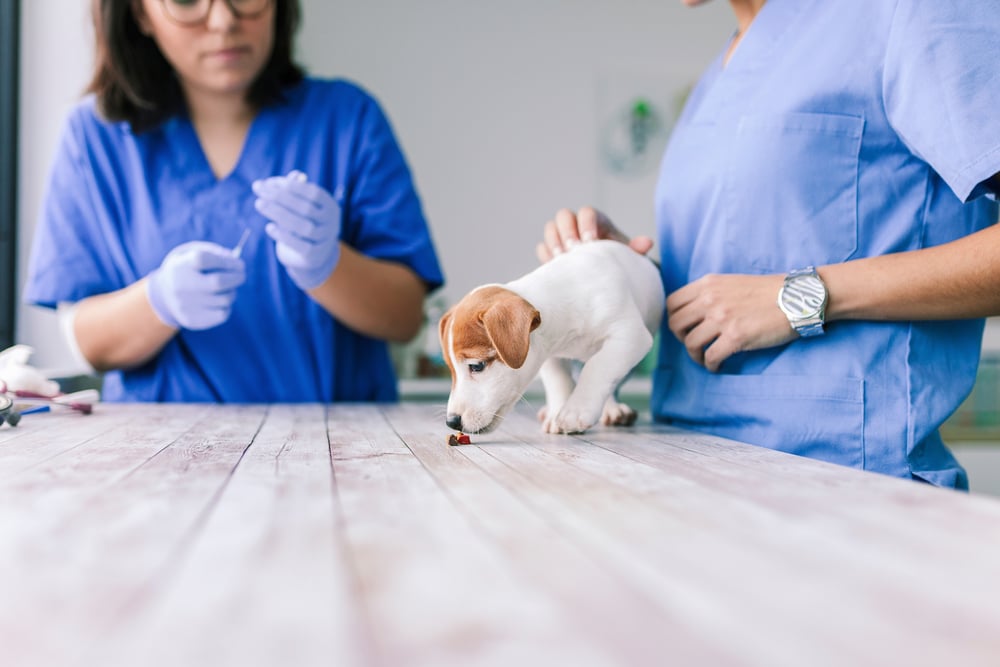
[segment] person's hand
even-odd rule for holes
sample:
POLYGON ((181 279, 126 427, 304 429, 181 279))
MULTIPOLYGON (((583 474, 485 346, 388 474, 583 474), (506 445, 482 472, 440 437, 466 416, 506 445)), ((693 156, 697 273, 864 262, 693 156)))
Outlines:
POLYGON ((160 266, 149 275, 147 281, 147 291, 150 303, 158 318, 171 327, 198 330, 208 329, 220 325, 229 318, 238 287, 246 281, 245 265, 242 259, 234 257, 231 250, 215 243, 196 241, 179 245, 169 252, 160 266))
POLYGON ((735 353, 776 346, 793 340, 796 336, 787 318, 777 305, 777 297, 784 280, 783 275, 765 275, 709 274, 673 292, 666 300, 668 324, 671 331, 686 347, 691 358, 711 371, 717 371, 725 360, 735 353))
POLYGON ((615 240, 626 244, 640 254, 646 255, 653 246, 653 240, 646 236, 638 236, 631 239, 622 232, 602 213, 591 207, 583 207, 576 214, 568 209, 560 209, 552 220, 548 221, 544 227, 544 240, 537 245, 536 253, 540 262, 544 263, 569 249, 577 243, 601 239, 615 240))
POLYGON ((288 176, 267 178, 253 183, 253 190, 257 196, 255 208, 271 222, 264 229, 276 243, 276 252, 278 259, 299 288, 309 290, 321 285, 332 273, 340 257, 341 209, 331 194, 318 185, 308 182, 301 172, 293 171, 288 176))

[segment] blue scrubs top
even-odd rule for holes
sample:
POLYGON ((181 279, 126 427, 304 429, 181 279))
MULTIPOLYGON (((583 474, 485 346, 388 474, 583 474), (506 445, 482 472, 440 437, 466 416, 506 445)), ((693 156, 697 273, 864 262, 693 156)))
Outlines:
POLYGON ((251 182, 299 169, 342 201, 342 241, 365 255, 407 265, 433 290, 444 281, 410 172, 385 116, 371 96, 350 82, 308 79, 286 92, 286 101, 259 111, 234 171, 219 181, 212 173, 189 118, 180 115, 145 133, 133 134, 126 123, 109 123, 97 116, 94 98, 84 100, 69 116, 56 157, 35 238, 25 295, 26 302, 50 307, 127 287, 155 269, 171 249, 190 240, 206 240, 233 247, 247 226, 253 231, 241 255, 247 264, 247 280, 238 292, 229 321, 205 331, 180 331, 153 360, 141 367, 106 373, 102 398, 111 401, 261 402, 389 401, 397 398, 396 382, 386 343, 351 331, 333 318, 293 283, 275 255, 274 242, 262 231, 267 221, 255 211, 251 182))
MULTIPOLYGON (((668 293, 709 273, 768 274, 939 245, 969 234, 997 222, 997 206, 983 195, 982 182, 1000 171, 1000 102, 1000 12, 983 0, 768 0, 724 68, 721 54, 693 90, 665 153, 656 196, 663 279, 668 293)), ((787 452, 896 476, 920 478, 942 486, 968 488, 966 475, 942 442, 937 429, 973 388, 979 357, 984 320, 900 322, 839 321, 828 324, 824 337, 799 339, 780 347, 735 355, 713 374, 692 362, 682 344, 664 327, 652 403, 656 419, 787 452)))

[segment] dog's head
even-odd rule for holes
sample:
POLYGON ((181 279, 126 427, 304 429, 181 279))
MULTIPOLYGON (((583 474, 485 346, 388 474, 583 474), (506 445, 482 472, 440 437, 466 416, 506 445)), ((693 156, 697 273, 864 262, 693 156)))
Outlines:
POLYGON ((441 317, 439 331, 443 353, 452 375, 452 387, 448 402, 446 423, 453 429, 473 433, 483 433, 493 430, 519 398, 538 370, 539 363, 528 363, 531 351, 530 335, 541 323, 540 313, 528 301, 508 289, 498 286, 485 286, 472 291, 441 317))

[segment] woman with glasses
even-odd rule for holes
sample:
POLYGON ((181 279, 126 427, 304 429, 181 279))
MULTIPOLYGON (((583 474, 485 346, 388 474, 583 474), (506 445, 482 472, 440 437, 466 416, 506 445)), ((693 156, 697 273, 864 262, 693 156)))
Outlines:
POLYGON ((405 159, 377 102, 355 84, 307 78, 291 58, 299 12, 297 0, 93 0, 97 63, 88 96, 69 115, 51 174, 33 246, 25 299, 41 306, 58 307, 72 343, 93 368, 104 373, 105 400, 222 402, 395 400, 396 386, 386 342, 412 338, 422 324, 423 297, 443 282, 430 234, 405 159))

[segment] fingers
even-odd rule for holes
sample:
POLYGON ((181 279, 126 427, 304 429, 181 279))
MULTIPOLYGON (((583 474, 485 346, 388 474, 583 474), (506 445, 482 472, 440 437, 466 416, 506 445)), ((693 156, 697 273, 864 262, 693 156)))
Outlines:
POLYGON ((200 241, 184 244, 175 248, 164 262, 164 266, 172 266, 174 271, 201 276, 200 282, 208 291, 222 291, 234 288, 245 282, 245 263, 241 258, 233 256, 230 250, 218 244, 200 241))
POLYGON ((254 204, 257 211, 271 222, 267 230, 270 237, 286 247, 283 255, 294 259, 293 264, 309 263, 308 257, 315 253, 317 247, 326 246, 339 235, 340 209, 335 200, 325 189, 307 181, 301 172, 293 171, 288 176, 271 178, 255 181, 252 186, 257 198, 254 204))
POLYGON ((151 272, 146 283, 147 293, 154 314, 165 324, 171 327, 199 330, 215 327, 228 319, 238 288, 246 282, 245 261, 232 255, 229 249, 214 243, 198 241, 183 244, 173 249, 167 256, 159 268, 151 272))
POLYGON ((237 272, 242 273, 245 269, 245 263, 241 258, 233 256, 230 250, 221 246, 217 246, 209 249, 193 249, 187 259, 187 261, 193 270, 201 272, 237 272))
POLYGON ((645 256, 652 248, 655 242, 649 236, 639 236, 631 239, 614 225, 605 215, 593 207, 586 206, 575 212, 565 208, 559 210, 543 227, 543 240, 536 247, 536 255, 542 264, 569 250, 578 243, 601 239, 615 240, 626 244, 636 252, 645 256))
POLYGON ((324 188, 314 183, 302 180, 290 175, 286 177, 273 177, 252 182, 252 190, 259 197, 279 202, 285 207, 298 212, 302 215, 311 215, 316 211, 338 206, 334 197, 324 188))
POLYGON ((229 291, 210 295, 203 298, 200 303, 201 309, 207 311, 218 311, 222 313, 227 313, 231 308, 232 304, 236 297, 235 289, 229 291))
POLYGON ((581 238, 580 234, 578 217, 571 211, 565 208, 557 211, 554 221, 559 242, 564 249, 568 249, 574 245, 580 242, 581 238))
POLYGON ((703 312, 686 301, 683 294, 676 292, 667 299, 667 323, 670 330, 674 335, 686 348, 690 357, 698 364, 705 365, 705 348, 718 338, 719 331, 706 320, 703 312))
POLYGON ((232 291, 243 284, 246 280, 245 268, 242 265, 234 269, 222 271, 213 271, 205 274, 207 288, 212 292, 217 293, 223 293, 232 291))
POLYGON ((666 300, 668 326, 676 338, 684 345, 692 359, 712 371, 718 371, 727 359, 736 354, 775 346, 790 342, 794 337, 786 318, 776 305, 775 298, 783 279, 783 275, 729 275, 709 274, 673 292, 666 300))
MULTIPOLYGON (((293 233, 287 229, 275 223, 270 223, 265 226, 265 231, 269 237, 273 239, 279 246, 279 250, 283 246, 289 250, 296 256, 302 258, 307 257, 315 245, 315 243, 308 239, 293 233)), ((306 262, 300 261, 295 261, 294 264, 303 264, 306 262)), ((287 261, 290 257, 290 255, 283 258, 287 261)))
POLYGON ((294 236, 315 242, 323 236, 323 231, 315 221, 307 215, 288 208, 280 203, 258 197, 254 204, 256 210, 263 216, 277 225, 284 231, 294 236))
POLYGON ((545 263, 551 260, 554 256, 548 246, 545 242, 539 242, 536 246, 536 255, 540 263, 545 263))
POLYGON ((591 241, 600 238, 599 229, 599 218, 603 217, 593 207, 585 207, 580 209, 578 213, 575 217, 572 233, 576 240, 591 241))
POLYGON ((547 248, 551 256, 556 256, 563 253, 566 249, 561 237, 557 224, 554 220, 550 220, 545 225, 543 229, 543 241, 547 248))
POLYGON ((541 262, 545 262, 565 252, 578 243, 599 239, 598 222, 598 214, 593 208, 585 207, 576 213, 566 208, 558 210, 554 217, 543 226, 543 241, 536 246, 536 254, 541 262))
POLYGON ((638 236, 628 241, 628 245, 636 252, 642 255, 646 255, 652 249, 654 242, 652 238, 647 236, 638 236))
POLYGON ((549 256, 558 256, 580 242, 580 238, 575 214, 568 209, 559 209, 553 219, 544 224, 543 233, 544 243, 547 247, 549 256))

